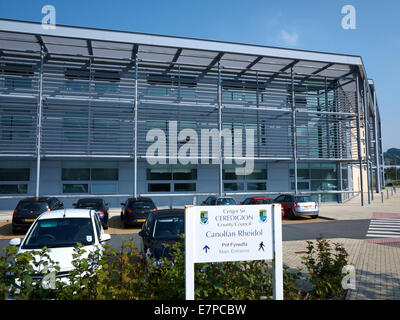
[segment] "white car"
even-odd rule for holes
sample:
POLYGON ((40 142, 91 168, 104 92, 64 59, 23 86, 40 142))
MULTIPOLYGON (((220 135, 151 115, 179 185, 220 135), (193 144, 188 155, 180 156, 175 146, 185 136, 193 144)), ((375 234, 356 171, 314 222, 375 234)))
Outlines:
POLYGON ((56 276, 58 278, 65 278, 61 280, 68 282, 69 272, 74 268, 72 264, 74 249, 77 243, 81 243, 86 251, 84 258, 88 256, 90 252, 95 252, 98 248, 101 254, 104 249, 102 244, 111 239, 110 235, 105 233, 98 217, 94 210, 76 209, 63 209, 43 213, 39 216, 29 229, 23 240, 17 238, 10 240, 9 244, 19 246, 18 253, 22 253, 28 251, 36 251, 40 250, 45 246, 50 249, 49 258, 57 263, 60 269, 56 276))

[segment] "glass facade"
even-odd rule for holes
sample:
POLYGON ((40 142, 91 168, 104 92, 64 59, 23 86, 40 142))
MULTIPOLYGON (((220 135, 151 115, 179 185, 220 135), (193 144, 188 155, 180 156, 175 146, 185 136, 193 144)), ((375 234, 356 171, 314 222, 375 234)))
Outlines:
MULTIPOLYGON (((340 190, 339 164, 334 163, 298 163, 297 168, 298 190, 303 192, 310 191, 336 191, 340 190)), ((337 202, 339 199, 339 194, 321 194, 321 202, 337 202)), ((346 168, 341 170, 344 175, 345 179, 342 180, 342 190, 348 190, 348 169, 346 168)), ((289 174, 290 178, 290 185, 292 192, 294 189, 294 173, 293 164, 290 164, 289 174)), ((313 198, 318 201, 318 195, 313 194, 313 198)))

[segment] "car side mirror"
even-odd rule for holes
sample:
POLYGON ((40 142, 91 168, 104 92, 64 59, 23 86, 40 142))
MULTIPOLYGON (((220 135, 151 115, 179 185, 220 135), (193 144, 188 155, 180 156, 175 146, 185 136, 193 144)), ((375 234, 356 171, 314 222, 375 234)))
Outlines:
POLYGON ((124 206, 126 204, 122 203, 121 202, 121 206, 124 206))
POLYGON ((9 241, 9 245, 14 246, 20 246, 21 242, 21 239, 19 238, 14 238, 9 241))
POLYGON ((76 207, 78 205, 75 203, 73 203, 73 206, 76 207))
POLYGON ((108 234, 105 233, 101 235, 100 242, 105 242, 111 240, 111 236, 112 235, 108 234))
POLYGON ((144 230, 142 230, 138 233, 140 237, 146 237, 147 236, 147 232, 144 230))

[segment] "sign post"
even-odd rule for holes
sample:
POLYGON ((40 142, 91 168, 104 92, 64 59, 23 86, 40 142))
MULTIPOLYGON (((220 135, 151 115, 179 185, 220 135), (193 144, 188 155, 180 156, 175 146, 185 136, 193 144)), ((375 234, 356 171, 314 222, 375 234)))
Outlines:
POLYGON ((275 300, 283 300, 282 240, 281 213, 281 208, 279 204, 267 205, 225 206, 185 206, 185 269, 186 277, 185 291, 187 300, 194 300, 194 263, 260 260, 273 260, 273 294, 275 300))

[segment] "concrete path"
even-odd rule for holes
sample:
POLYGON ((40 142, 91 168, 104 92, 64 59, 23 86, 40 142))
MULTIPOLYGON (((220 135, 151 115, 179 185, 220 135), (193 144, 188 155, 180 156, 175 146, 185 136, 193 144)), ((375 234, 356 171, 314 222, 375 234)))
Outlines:
MULTIPOLYGON (((356 268, 356 290, 349 290, 345 299, 354 300, 400 300, 400 238, 386 238, 376 238, 356 239, 340 238, 330 239, 330 242, 341 243, 349 254, 348 263, 356 268)), ((365 206, 361 206, 359 196, 343 204, 322 204, 319 216, 337 220, 377 219, 382 218, 392 219, 400 216, 400 190, 395 193, 390 190, 388 194, 385 190, 383 202, 380 194, 374 194, 374 198, 368 205, 368 195, 364 194, 365 206)), ((292 268, 297 269, 302 267, 305 271, 301 258, 306 250, 307 244, 303 239, 299 241, 285 241, 283 244, 283 259, 285 264, 292 268)))
POLYGON ((364 206, 361 206, 360 195, 342 204, 328 204, 322 203, 320 209, 320 216, 332 219, 339 220, 366 219, 370 219, 374 212, 396 213, 400 213, 400 188, 392 196, 392 190, 389 190, 389 199, 387 199, 387 195, 385 190, 383 202, 382 204, 381 194, 374 194, 374 200, 368 205, 368 195, 364 193, 364 206))

